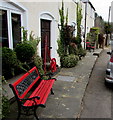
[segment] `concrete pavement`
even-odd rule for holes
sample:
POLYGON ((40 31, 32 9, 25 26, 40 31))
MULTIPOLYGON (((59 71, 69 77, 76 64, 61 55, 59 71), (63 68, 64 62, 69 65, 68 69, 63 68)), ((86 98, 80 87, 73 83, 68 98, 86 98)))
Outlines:
MULTIPOLYGON (((53 88, 55 94, 54 95, 50 95, 46 103, 46 108, 39 108, 37 111, 38 116, 39 114, 39 118, 79 118, 80 113, 82 109, 82 102, 85 90, 86 90, 86 87, 89 81, 89 78, 96 61, 98 57, 93 55, 93 53, 96 53, 96 55, 101 53, 102 49, 98 49, 94 51, 96 52, 88 52, 86 56, 81 60, 78 63, 75 67, 71 68, 62 68, 60 72, 56 75, 54 76, 57 80, 54 85, 53 88)), ((8 117, 8 118, 12 118, 13 116, 13 119, 17 117, 17 105, 15 101, 11 106, 11 112, 8 117)), ((10 95, 9 93, 10 97, 11 98, 13 94, 11 92, 10 95)), ((9 89, 6 84, 7 91, 9 89)), ((24 115, 23 117, 25 117, 24 115)))
POLYGON ((97 120, 99 118, 104 118, 105 120, 113 120, 113 119, 111 119, 111 115, 113 114, 111 110, 112 104, 112 100, 113 86, 105 86, 104 81, 105 77, 106 67, 108 66, 106 66, 109 60, 110 55, 106 54, 109 49, 105 49, 102 53, 97 62, 96 63, 90 78, 89 83, 85 92, 85 94, 83 100, 83 108, 84 108, 80 117, 81 119, 84 118, 90 119, 91 118, 95 118, 95 120, 97 120))

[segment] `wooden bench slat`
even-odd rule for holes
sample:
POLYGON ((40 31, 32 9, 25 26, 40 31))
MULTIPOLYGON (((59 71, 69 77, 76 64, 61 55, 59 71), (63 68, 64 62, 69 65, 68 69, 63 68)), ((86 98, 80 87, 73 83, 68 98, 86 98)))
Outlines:
MULTIPOLYGON (((35 90, 30 96, 29 98, 31 98, 35 96, 39 96, 39 94, 41 91, 45 83, 44 84, 44 80, 43 79, 39 85, 35 90), (38 93, 37 94, 37 92, 38 92, 38 93)), ((24 104, 24 106, 33 106, 31 105, 35 103, 32 101, 27 100, 24 104)))
MULTIPOLYGON (((43 80, 41 84, 40 82, 39 88, 38 86, 37 89, 33 92, 29 98, 31 98, 35 96, 39 96, 40 98, 41 99, 37 100, 35 98, 37 105, 45 105, 45 103, 49 94, 52 87, 52 85, 53 85, 55 80, 53 79, 49 80, 43 80)), ((25 106, 32 106, 34 103, 35 102, 31 101, 27 100, 24 105, 25 106)))
POLYGON ((53 79, 52 81, 50 80, 48 84, 48 88, 45 94, 42 99, 40 104, 45 104, 45 103, 47 99, 51 89, 54 83, 53 79))

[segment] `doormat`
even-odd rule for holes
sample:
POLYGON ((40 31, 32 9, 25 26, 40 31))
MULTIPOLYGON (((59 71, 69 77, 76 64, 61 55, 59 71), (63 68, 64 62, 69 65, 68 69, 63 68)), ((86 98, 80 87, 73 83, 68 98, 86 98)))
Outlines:
POLYGON ((75 80, 75 77, 69 76, 57 76, 57 78, 56 79, 61 81, 72 82, 75 80))

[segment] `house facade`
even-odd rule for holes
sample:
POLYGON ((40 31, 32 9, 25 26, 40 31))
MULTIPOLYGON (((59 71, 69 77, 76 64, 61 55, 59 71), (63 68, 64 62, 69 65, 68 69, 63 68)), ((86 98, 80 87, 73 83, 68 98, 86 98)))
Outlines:
POLYGON ((113 22, 113 0, 111 3, 111 22, 113 22))
MULTIPOLYGON (((20 41, 22 40, 22 32, 20 28, 21 27, 23 26, 28 32, 29 34, 32 30, 35 35, 41 38, 41 42, 39 43, 38 50, 39 55, 43 58, 43 50, 45 46, 45 34, 47 37, 47 44, 49 48, 51 47, 52 49, 49 49, 50 56, 53 58, 56 58, 58 66, 59 64, 60 66, 60 59, 58 53, 57 55, 58 44, 57 46, 57 41, 59 38, 59 31, 60 23, 59 8, 61 8, 62 1, 54 2, 30 2, 24 2, 24 0, 21 2, 18 0, 8 0, 7 2, 4 0, 1 1, 3 2, 0 2, 0 11, 1 15, 2 27, 2 31, 1 42, 3 39, 2 46, 6 46, 12 49, 15 48, 16 44, 20 41)), ((76 19, 76 5, 75 1, 69 0, 68 1, 64 2, 65 16, 68 7, 68 24, 71 25, 75 25, 76 19)))
POLYGON ((2 42, 2 46, 4 47, 5 46, 10 48, 14 48, 16 45, 21 39, 21 31, 20 27, 22 26, 26 26, 24 27, 27 28, 27 14, 26 10, 27 12, 26 8, 25 8, 18 3, 16 2, 8 2, 10 3, 3 1, 5 0, 1 0, 0 5, 0 21, 1 25, 0 32, 1 33, 0 36, 0 42, 2 42))
MULTIPOLYGON (((49 49, 49 56, 51 56, 51 58, 56 58, 57 62, 57 63, 60 67, 60 60, 59 56, 57 52, 58 46, 57 41, 59 38, 60 18, 59 12, 59 8, 61 8, 62 2, 61 0, 58 0, 54 2, 52 2, 49 0, 47 2, 45 1, 39 1, 39 0, 31 2, 32 1, 20 0, 1 0, 0 5, 0 20, 2 24, 2 28, 0 32, 2 33, 0 37, 0 42, 4 48, 4 46, 11 48, 11 49, 15 48, 16 44, 20 41, 22 40, 22 32, 21 27, 23 27, 28 31, 29 35, 32 30, 36 37, 37 36, 41 38, 41 40, 38 46, 38 52, 41 57, 44 58, 43 54, 44 52, 45 43, 45 39, 47 39, 47 42, 48 48, 52 48, 53 49, 49 49)), ((92 4, 87 0, 88 1, 79 1, 81 5, 82 9, 83 18, 82 19, 81 27, 82 31, 81 30, 82 38, 84 34, 87 35, 88 31, 89 33, 90 28, 94 26, 95 12, 95 10, 92 4)), ((76 27, 76 9, 77 5, 76 0, 64 0, 64 12, 66 17, 67 8, 68 10, 68 24, 74 26, 75 28, 75 37, 77 32, 76 27)), ((82 44, 84 47, 84 43, 82 40, 82 44)))
MULTIPOLYGON (((82 11, 83 17, 81 25, 82 27, 82 33, 84 36, 83 37, 83 41, 85 41, 86 36, 87 38, 87 33, 91 32, 90 31, 90 27, 91 28, 95 26, 95 9, 92 4, 89 0, 82 0, 82 11)), ((86 43, 82 42, 82 47, 83 45, 85 49, 85 44, 86 43)))

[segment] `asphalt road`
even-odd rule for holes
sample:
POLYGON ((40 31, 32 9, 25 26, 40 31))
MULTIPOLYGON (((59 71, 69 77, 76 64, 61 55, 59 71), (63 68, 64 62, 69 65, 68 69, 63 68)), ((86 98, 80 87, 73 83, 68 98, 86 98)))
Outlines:
POLYGON ((93 70, 92 74, 90 78, 90 80, 85 93, 83 101, 83 110, 82 110, 80 118, 98 118, 95 120, 98 120, 100 118, 107 118, 111 120, 112 117, 113 119, 113 86, 109 87, 107 87, 104 85, 104 81, 105 73, 107 62, 109 58, 109 56, 105 53, 109 50, 107 49, 105 49, 100 56, 97 61, 93 70))

